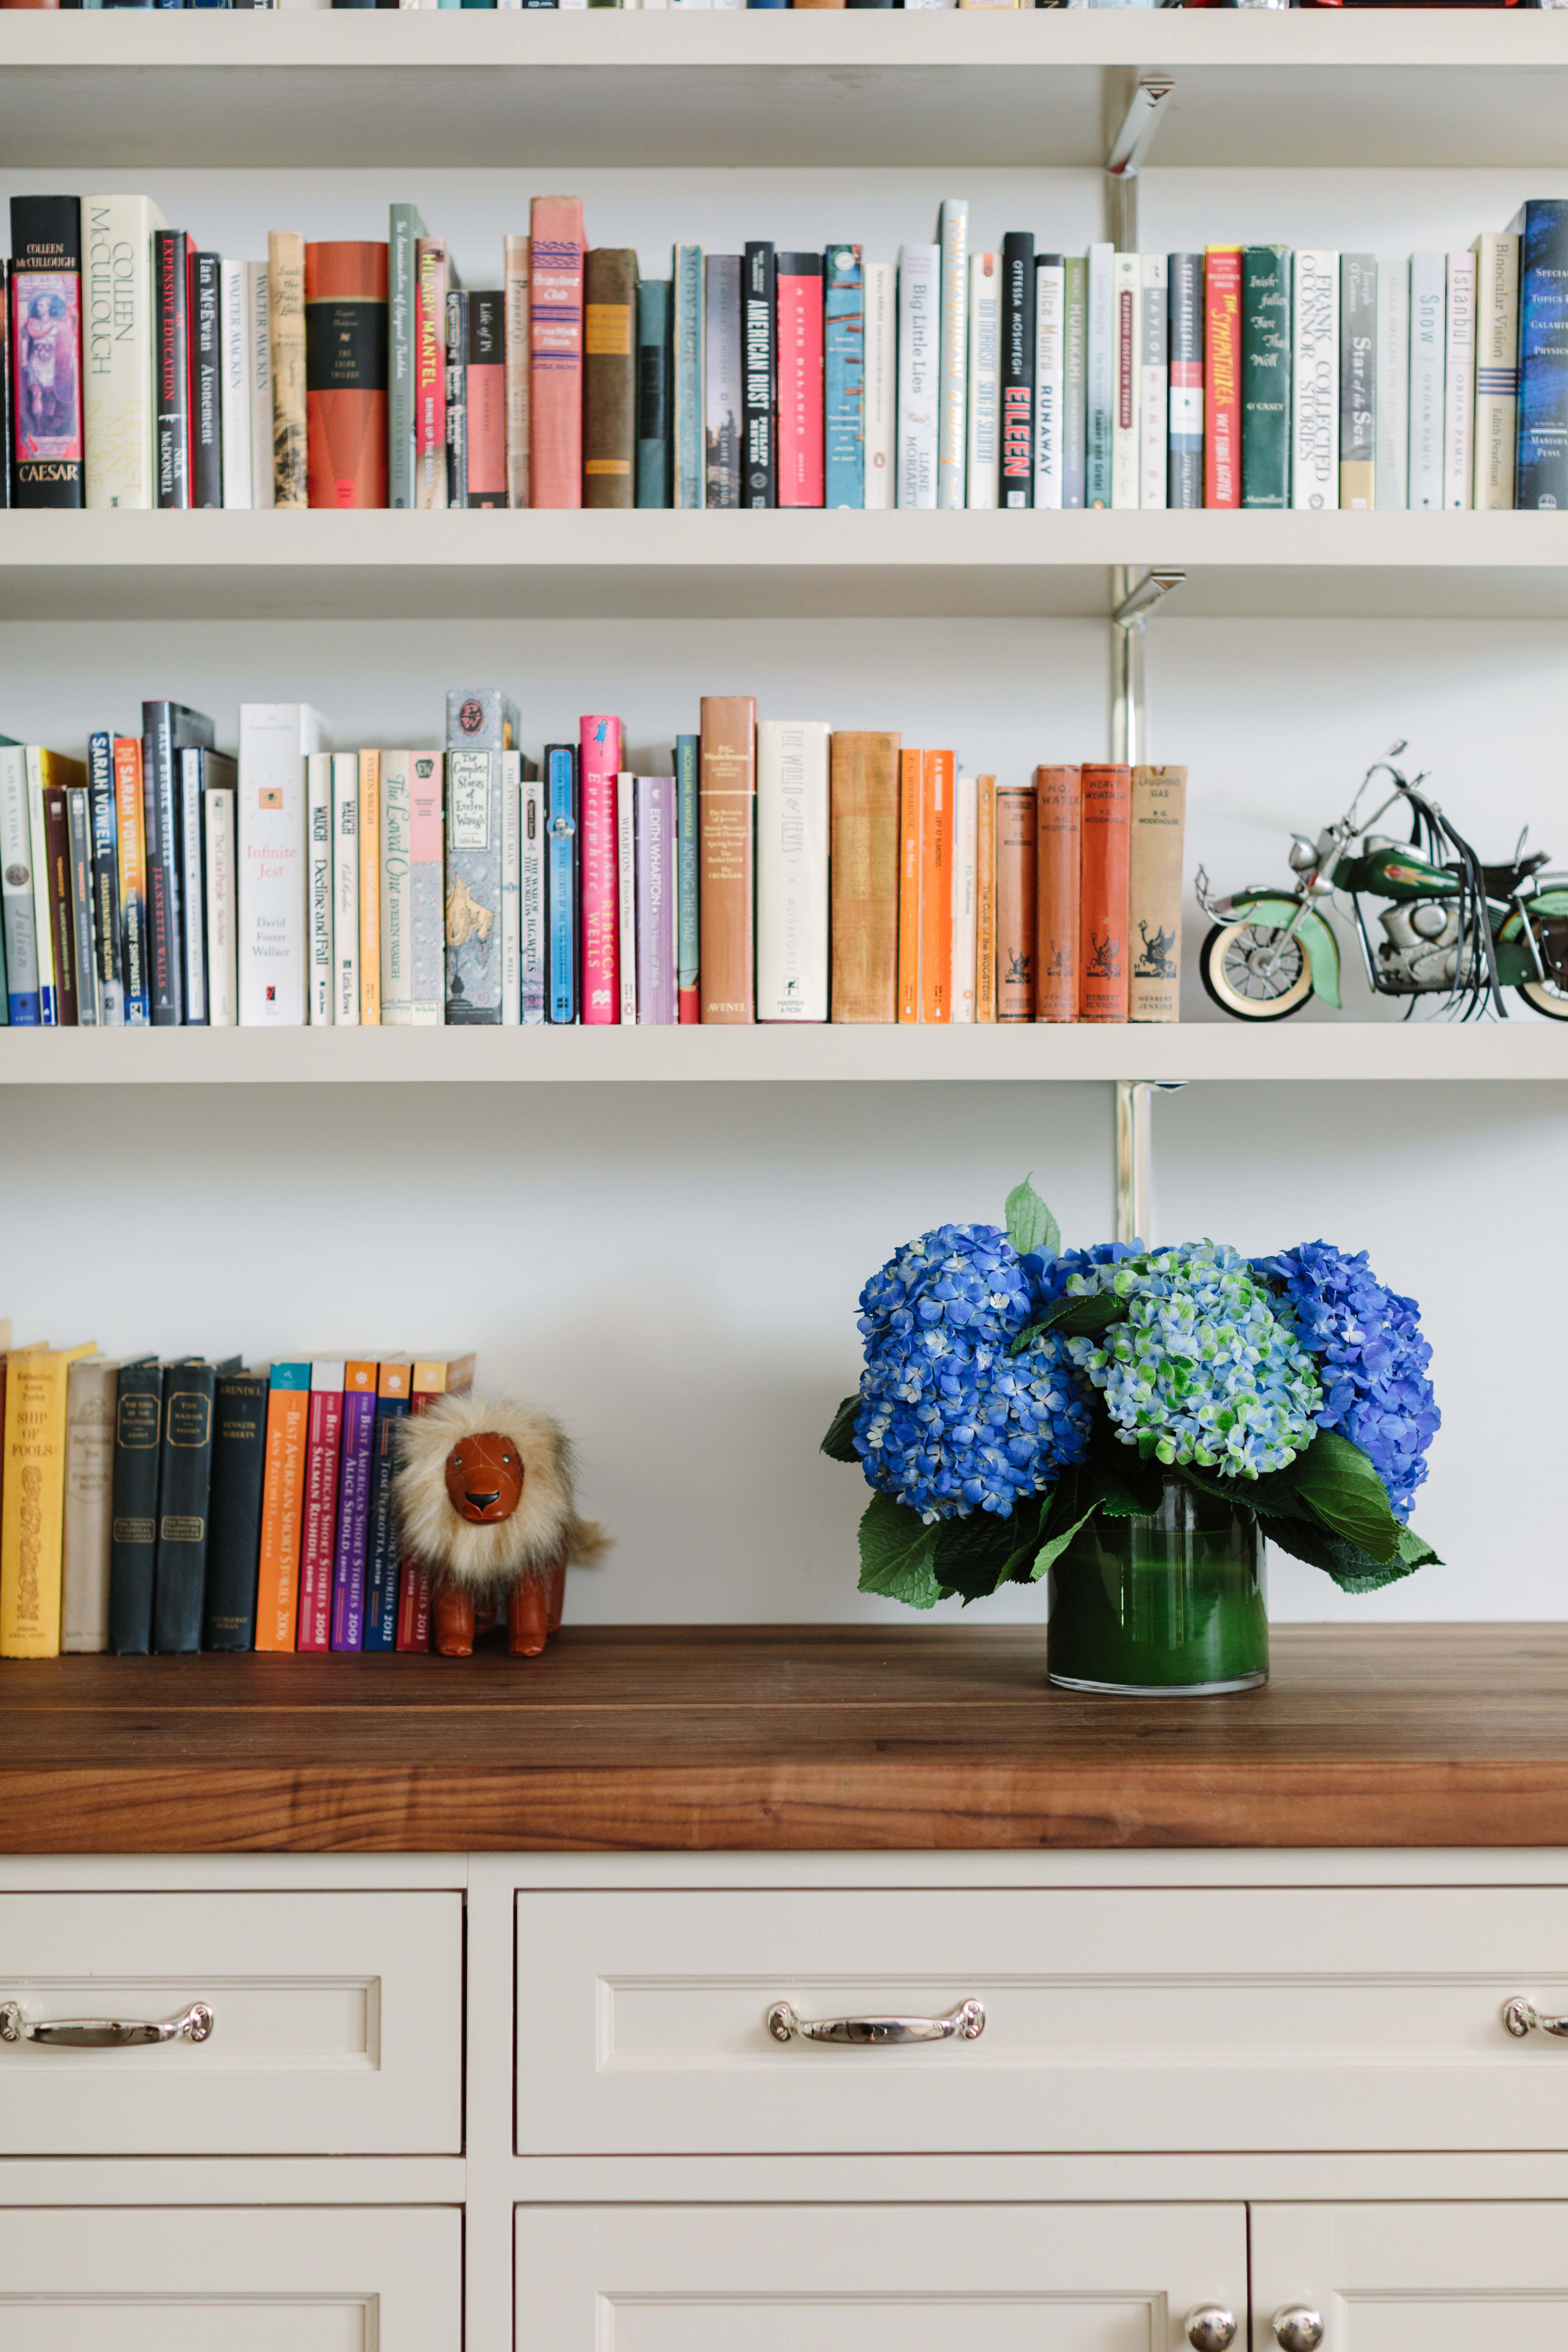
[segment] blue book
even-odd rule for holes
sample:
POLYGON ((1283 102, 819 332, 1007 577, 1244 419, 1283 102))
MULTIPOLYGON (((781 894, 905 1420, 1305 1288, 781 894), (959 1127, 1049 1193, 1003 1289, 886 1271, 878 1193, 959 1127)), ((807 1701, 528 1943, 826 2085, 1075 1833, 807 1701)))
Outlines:
POLYGON ((674 377, 673 435, 674 506, 679 509, 703 509, 706 505, 704 252, 700 245, 679 245, 674 250, 672 358, 674 377))
POLYGON ((121 964, 117 817, 113 772, 112 739, 106 730, 89 737, 88 768, 91 818, 92 888, 95 920, 95 941, 104 1026, 124 1026, 124 1000, 121 964))
POLYGON ((1515 508, 1568 510, 1568 199, 1543 199, 1528 201, 1510 226, 1521 238, 1519 278, 1519 376, 1515 508))
POLYGON ((409 1414, 408 1373, 404 1373, 402 1395, 383 1393, 389 1367, 381 1365, 372 1441, 370 1496, 366 1537, 363 1651, 388 1652, 395 1650, 401 1556, 393 1492, 396 1456, 396 1423, 409 1414))
POLYGON ((637 446, 635 503, 638 509, 665 509, 670 506, 670 281, 639 279, 637 288, 637 446))
POLYGON ((678 1018, 682 1024, 700 1021, 700 909, 699 848, 700 736, 692 734, 679 736, 675 749, 677 792, 677 941, 678 1018))
POLYGON ((546 871, 547 985, 547 1018, 552 1024, 572 1024, 577 1019, 579 945, 577 934, 578 882, 577 753, 574 746, 553 745, 545 750, 547 850, 546 871))
POLYGON ((860 247, 845 245, 828 247, 825 260, 825 505, 828 508, 864 508, 864 392, 865 311, 860 247))

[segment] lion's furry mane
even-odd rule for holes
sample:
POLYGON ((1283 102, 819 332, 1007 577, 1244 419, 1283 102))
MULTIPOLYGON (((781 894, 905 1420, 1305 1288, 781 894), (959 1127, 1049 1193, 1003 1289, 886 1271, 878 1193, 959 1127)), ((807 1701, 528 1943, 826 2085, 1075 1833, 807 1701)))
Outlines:
POLYGON ((403 1546, 435 1576, 475 1591, 501 1591, 521 1575, 543 1575, 564 1549, 569 1559, 585 1564, 596 1559, 609 1540, 600 1528, 575 1514, 572 1445, 558 1423, 499 1396, 445 1395, 397 1425, 396 1504, 403 1546), (472 1524, 457 1513, 446 1490, 445 1466, 447 1454, 460 1440, 491 1431, 505 1434, 515 1444, 524 1472, 520 1505, 508 1519, 489 1525, 472 1524))

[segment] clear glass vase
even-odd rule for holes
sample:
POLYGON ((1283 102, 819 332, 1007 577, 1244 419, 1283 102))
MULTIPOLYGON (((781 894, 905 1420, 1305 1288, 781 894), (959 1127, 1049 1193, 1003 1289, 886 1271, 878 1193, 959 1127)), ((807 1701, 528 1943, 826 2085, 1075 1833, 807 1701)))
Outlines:
POLYGON ((1219 1694, 1250 1689, 1268 1682, 1268 1664, 1263 1538, 1254 1513, 1195 1490, 1173 1475, 1164 1480, 1160 1509, 1151 1516, 1114 1517, 1100 1512, 1076 1534, 1050 1571, 1048 1679, 1055 1685, 1084 1692, 1134 1696, 1219 1694))

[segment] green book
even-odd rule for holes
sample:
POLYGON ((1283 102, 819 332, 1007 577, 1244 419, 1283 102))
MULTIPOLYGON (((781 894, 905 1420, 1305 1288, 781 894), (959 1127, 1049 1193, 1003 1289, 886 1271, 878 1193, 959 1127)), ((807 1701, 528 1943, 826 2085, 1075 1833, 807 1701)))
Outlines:
POLYGON ((1242 380, 1241 463, 1242 508, 1289 509, 1290 502, 1291 344, 1290 336, 1291 250, 1284 246, 1247 247, 1242 251, 1241 351, 1242 380))

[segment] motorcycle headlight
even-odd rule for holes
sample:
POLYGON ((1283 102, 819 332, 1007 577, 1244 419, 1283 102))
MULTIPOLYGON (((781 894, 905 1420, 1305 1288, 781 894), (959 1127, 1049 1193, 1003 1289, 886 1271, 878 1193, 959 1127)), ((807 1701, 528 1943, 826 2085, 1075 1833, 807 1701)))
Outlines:
POLYGON ((1301 835, 1293 835, 1288 861, 1294 872, 1308 873, 1319 863, 1316 844, 1301 835))

